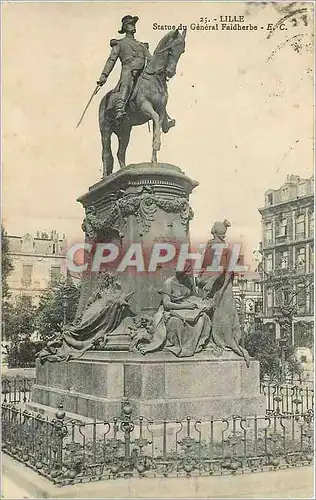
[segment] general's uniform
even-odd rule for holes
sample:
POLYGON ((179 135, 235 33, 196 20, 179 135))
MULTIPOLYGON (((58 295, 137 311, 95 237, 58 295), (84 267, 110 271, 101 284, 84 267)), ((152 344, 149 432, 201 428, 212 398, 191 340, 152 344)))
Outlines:
POLYGON ((140 42, 132 38, 127 37, 122 39, 112 39, 109 44, 112 48, 111 53, 102 72, 100 79, 104 76, 108 77, 114 67, 118 58, 120 61, 122 66, 120 79, 114 91, 119 93, 116 103, 116 108, 117 112, 122 112, 132 91, 134 84, 147 63, 152 57, 149 51, 149 47, 147 43, 140 42))

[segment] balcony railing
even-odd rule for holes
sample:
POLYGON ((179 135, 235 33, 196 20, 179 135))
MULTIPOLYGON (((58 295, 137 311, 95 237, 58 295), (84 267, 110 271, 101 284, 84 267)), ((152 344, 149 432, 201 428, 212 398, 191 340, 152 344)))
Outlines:
MULTIPOLYGON (((266 276, 264 277, 268 280, 271 280, 282 277, 297 275, 302 275, 306 274, 306 266, 304 262, 302 265, 295 266, 281 267, 276 267, 273 269, 267 269, 265 270, 266 276)), ((312 273, 314 268, 313 263, 310 263, 309 270, 310 273, 312 273)))
POLYGON ((274 274, 277 276, 287 275, 292 272, 288 267, 277 267, 276 269, 275 267, 274 274))
POLYGON ((292 239, 289 235, 281 234, 277 234, 275 239, 275 243, 276 245, 280 244, 289 243, 293 240, 292 239))

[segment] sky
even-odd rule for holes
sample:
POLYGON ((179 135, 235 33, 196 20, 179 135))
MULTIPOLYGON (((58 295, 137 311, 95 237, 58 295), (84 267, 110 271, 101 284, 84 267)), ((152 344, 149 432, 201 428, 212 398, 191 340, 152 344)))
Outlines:
MULTIPOLYGON (((3 93, 2 100, 3 220, 8 233, 19 235, 29 232, 56 230, 67 234, 69 242, 82 241, 81 223, 84 216, 83 209, 76 199, 101 178, 101 146, 98 125, 98 107, 101 97, 117 83, 119 66, 113 71, 107 83, 95 98, 80 127, 76 130, 76 125, 110 52, 109 39, 119 37, 120 21, 125 14, 139 15, 136 38, 149 43, 151 53, 166 31, 153 30, 153 23, 163 24, 198 23, 201 16, 212 20, 222 15, 245 15, 245 24, 259 25, 257 31, 201 31, 189 29, 186 39, 186 50, 179 62, 176 76, 170 81, 168 111, 177 122, 176 127, 163 137, 159 161, 178 165, 189 176, 199 182, 190 199, 195 215, 190 227, 191 238, 203 241, 208 238, 213 221, 227 218, 232 224, 227 237, 243 242, 245 255, 250 256, 261 239, 260 215, 257 209, 264 205, 264 191, 281 187, 289 173, 310 177, 313 172, 313 82, 312 23, 310 17, 307 27, 298 13, 296 22, 286 21, 286 30, 276 29, 270 37, 266 28, 268 23, 275 24, 284 15, 272 6, 225 3, 161 3, 157 2, 111 3, 103 2, 6 3, 2 5, 3 23, 3 93)), ((146 125, 133 130, 126 163, 139 163, 151 158, 151 138, 146 125)))

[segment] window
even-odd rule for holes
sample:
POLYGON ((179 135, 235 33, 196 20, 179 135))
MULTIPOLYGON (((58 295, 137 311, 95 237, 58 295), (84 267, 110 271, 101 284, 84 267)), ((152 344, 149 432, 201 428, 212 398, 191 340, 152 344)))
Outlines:
POLYGON ((313 284, 309 287, 310 297, 310 312, 313 313, 314 311, 314 286, 313 284))
POLYGON ((305 247, 300 247, 302 248, 297 249, 297 253, 296 258, 297 268, 298 272, 304 272, 305 270, 305 259, 306 261, 305 252, 305 247))
POLYGON ((304 214, 300 214, 302 215, 298 215, 296 221, 296 238, 299 239, 303 239, 305 236, 305 218, 304 214))
POLYGON ((268 254, 266 260, 266 270, 267 272, 271 272, 273 268, 273 256, 272 254, 268 254))
POLYGON ((52 246, 52 253, 55 254, 56 254, 56 246, 55 242, 52 246))
POLYGON ((282 201, 287 201, 289 198, 289 188, 287 187, 285 188, 283 188, 281 192, 282 201))
POLYGON ((277 236, 282 237, 287 235, 287 219, 288 218, 284 217, 279 221, 278 226, 278 232, 277 236))
POLYGON ((51 280, 52 284, 56 284, 60 279, 61 275, 61 270, 60 266, 52 266, 51 269, 51 280))
POLYGON ((310 272, 313 272, 314 270, 314 247, 315 246, 311 245, 310 250, 310 260, 309 258, 310 266, 310 272))
POLYGON ((274 194, 270 193, 267 195, 267 203, 270 207, 273 203, 273 195, 274 194))
POLYGON ((272 244, 272 224, 271 222, 267 222, 265 226, 265 241, 267 245, 272 244))
POLYGON ((261 292, 261 284, 259 283, 255 283, 255 290, 253 291, 257 292, 261 292))
POLYGON ((23 265, 22 270, 22 277, 21 281, 23 286, 31 286, 32 282, 33 265, 23 265))
POLYGON ((313 210, 310 214, 309 223, 309 237, 313 238, 314 234, 314 212, 313 210))
POLYGON ((307 363, 307 356, 306 355, 302 355, 300 358, 300 359, 302 363, 307 363))
POLYGON ((282 296, 283 302, 284 304, 288 304, 289 300, 289 294, 288 290, 283 290, 282 292, 282 296))
POLYGON ((271 289, 268 289, 267 292, 267 306, 268 308, 272 308, 273 306, 273 293, 271 289))
POLYGON ((255 313, 262 313, 262 302, 260 301, 256 301, 255 304, 255 313))
POLYGON ((280 261, 280 265, 281 269, 287 269, 288 267, 288 251, 283 251, 282 253, 281 251, 280 261))

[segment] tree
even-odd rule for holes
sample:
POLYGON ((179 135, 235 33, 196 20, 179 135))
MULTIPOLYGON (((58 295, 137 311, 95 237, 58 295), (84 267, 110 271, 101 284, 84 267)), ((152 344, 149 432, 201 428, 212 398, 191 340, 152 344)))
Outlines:
POLYGON ((295 348, 291 344, 287 344, 285 348, 285 357, 287 365, 287 373, 291 376, 302 376, 304 369, 303 371, 303 366, 301 362, 297 359, 295 348))
POLYGON ((21 295, 16 297, 16 301, 12 306, 11 310, 6 326, 6 336, 9 341, 16 343, 27 340, 29 340, 34 332, 34 320, 36 308, 32 303, 31 296, 21 295))
POLYGON ((35 322, 36 329, 38 332, 40 339, 44 341, 49 339, 61 331, 65 320, 69 323, 74 320, 79 300, 80 292, 80 285, 74 285, 70 277, 65 278, 67 279, 61 278, 58 283, 51 283, 48 289, 43 294, 40 299, 39 305, 37 310, 35 322))
POLYGON ((245 346, 251 356, 260 362, 260 377, 262 378, 266 375, 272 378, 277 377, 279 373, 280 357, 280 352, 278 344, 275 338, 275 333, 265 329, 260 325, 251 330, 246 337, 245 342, 245 346))
POLYGON ((34 334, 34 322, 36 307, 32 303, 31 297, 23 295, 17 297, 15 303, 9 305, 6 318, 6 339, 9 343, 8 351, 8 361, 9 367, 23 367, 34 366, 35 360, 35 355, 36 347, 32 339, 32 335, 34 334))
POLYGON ((6 231, 2 225, 1 227, 1 253, 2 263, 1 261, 2 267, 2 300, 5 301, 9 298, 10 294, 9 292, 9 288, 7 283, 7 279, 9 275, 12 271, 14 267, 13 268, 12 258, 9 252, 9 242, 6 231))
POLYGON ((9 242, 5 228, 1 224, 1 263, 2 273, 1 277, 2 283, 2 337, 5 338, 8 324, 8 320, 11 314, 12 306, 9 301, 11 295, 9 289, 7 281, 9 274, 13 271, 14 267, 12 262, 12 258, 9 252, 9 242))
POLYGON ((267 272, 265 268, 265 263, 263 259, 260 265, 259 272, 261 272, 263 282, 268 287, 274 291, 275 296, 274 319, 278 323, 280 330, 280 340, 275 340, 280 347, 279 352, 280 357, 281 377, 285 377, 287 374, 294 375, 301 375, 303 371, 302 363, 298 360, 295 354, 295 349, 292 343, 292 329, 294 318, 298 312, 298 308, 297 304, 299 294, 306 294, 307 290, 311 290, 314 285, 313 275, 302 275, 298 272, 305 261, 301 260, 294 265, 289 266, 287 263, 284 268, 280 268, 272 272, 267 272))
POLYGON ((258 360, 260 364, 260 377, 261 379, 266 375, 274 379, 280 379, 282 375, 282 367, 281 363, 282 359, 282 348, 283 350, 285 369, 285 375, 300 375, 302 371, 302 366, 295 356, 295 349, 288 340, 283 344, 276 338, 274 329, 273 331, 265 329, 263 324, 259 324, 251 331, 250 331, 246 338, 245 346, 251 356, 258 360))

